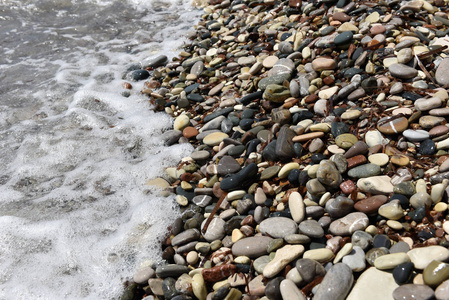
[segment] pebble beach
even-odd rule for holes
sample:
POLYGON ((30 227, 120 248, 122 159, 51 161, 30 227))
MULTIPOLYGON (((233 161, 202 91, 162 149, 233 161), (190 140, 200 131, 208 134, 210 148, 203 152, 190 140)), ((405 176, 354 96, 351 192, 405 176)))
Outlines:
POLYGON ((193 4, 204 11, 187 46, 171 61, 164 55, 155 56, 129 67, 123 81, 123 97, 137 92, 146 95, 154 110, 174 117, 173 127, 162 135, 167 146, 189 143, 196 149, 190 155, 147 182, 147 186, 166 196, 175 198, 181 212, 161 243, 162 261, 144 262, 125 284, 121 299, 184 299, 217 300, 252 299, 287 300, 449 299, 449 221, 448 210, 449 162, 449 2, 444 0, 382 1, 288 1, 204 0, 193 4), (132 86, 144 82, 141 91, 132 86))

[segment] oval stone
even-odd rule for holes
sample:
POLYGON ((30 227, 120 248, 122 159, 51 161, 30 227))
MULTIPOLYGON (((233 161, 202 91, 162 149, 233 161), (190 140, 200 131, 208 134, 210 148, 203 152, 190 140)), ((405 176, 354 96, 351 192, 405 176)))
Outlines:
POLYGON ((275 217, 264 220, 260 223, 259 227, 259 231, 274 238, 283 238, 288 235, 297 233, 297 226, 296 222, 289 218, 283 217, 275 217))
POLYGON ((256 258, 267 254, 267 246, 273 239, 267 236, 253 236, 255 237, 250 237, 242 239, 236 242, 232 247, 232 252, 234 256, 246 256, 250 258, 256 258))
POLYGON ((418 75, 418 71, 415 69, 406 65, 396 63, 398 64, 393 64, 388 67, 391 75, 398 78, 405 79, 410 79, 418 75))
POLYGON ((369 220, 365 213, 359 212, 355 212, 349 214, 342 218, 336 220, 331 223, 329 227, 329 231, 334 235, 338 235, 343 236, 350 235, 358 230, 364 230, 369 224, 369 220))
POLYGON ((379 207, 386 203, 388 198, 386 196, 382 195, 376 195, 365 199, 363 199, 355 203, 354 207, 357 211, 362 212, 368 215, 372 215, 377 213, 379 207))
POLYGON ((400 133, 404 131, 408 128, 408 120, 404 117, 400 116, 400 117, 395 116, 393 117, 389 117, 383 118, 379 121, 377 125, 377 129, 381 132, 385 134, 396 134, 400 133))

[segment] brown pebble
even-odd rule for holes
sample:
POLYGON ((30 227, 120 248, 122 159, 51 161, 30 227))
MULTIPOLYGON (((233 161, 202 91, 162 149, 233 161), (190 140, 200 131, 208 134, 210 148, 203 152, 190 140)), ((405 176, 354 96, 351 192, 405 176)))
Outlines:
POLYGON ((357 211, 365 213, 365 214, 370 215, 377 213, 379 207, 386 203, 388 198, 386 196, 382 195, 376 195, 359 201, 355 203, 354 207, 357 211))
POLYGON ((189 127, 184 128, 183 133, 182 133, 185 138, 190 139, 191 139, 197 136, 199 133, 197 129, 193 127, 189 126, 189 127))
POLYGON ((340 188, 343 192, 343 193, 347 194, 351 194, 356 188, 356 187, 353 181, 349 180, 346 180, 340 184, 340 188))
POLYGON ((305 104, 306 103, 308 104, 316 102, 318 99, 318 95, 314 94, 307 96, 305 100, 305 104))
POLYGON ((366 163, 367 160, 365 156, 363 155, 358 155, 347 159, 348 167, 348 169, 361 165, 366 163))
POLYGON ((350 16, 345 13, 341 12, 337 12, 332 15, 333 20, 339 21, 342 22, 346 22, 350 20, 351 18, 350 16))
POLYGON ((448 127, 444 125, 439 125, 433 128, 429 131, 430 137, 436 137, 445 134, 449 132, 449 127, 448 127))

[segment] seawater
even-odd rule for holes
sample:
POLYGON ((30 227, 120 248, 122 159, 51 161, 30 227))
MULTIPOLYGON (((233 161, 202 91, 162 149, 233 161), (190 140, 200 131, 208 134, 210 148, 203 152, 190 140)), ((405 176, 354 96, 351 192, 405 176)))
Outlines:
POLYGON ((122 293, 123 283, 143 264, 160 259, 160 243, 168 227, 179 213, 173 197, 161 198, 157 191, 149 191, 146 181, 162 174, 165 167, 172 166, 193 150, 189 145, 164 146, 160 137, 171 125, 172 119, 165 114, 152 112, 148 99, 139 93, 143 83, 134 82, 130 97, 123 97, 122 77, 128 66, 150 57, 164 54, 171 58, 181 51, 183 44, 189 42, 184 38, 202 12, 193 8, 188 0, 0 0, 0 299, 118 299, 122 293))

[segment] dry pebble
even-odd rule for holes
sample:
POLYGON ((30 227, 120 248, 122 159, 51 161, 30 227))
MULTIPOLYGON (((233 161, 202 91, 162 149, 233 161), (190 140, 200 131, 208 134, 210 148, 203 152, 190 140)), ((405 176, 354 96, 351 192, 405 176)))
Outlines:
POLYGON ((157 59, 165 63, 146 69, 150 77, 144 81, 143 91, 128 89, 129 93, 144 93, 155 111, 164 111, 173 117, 173 126, 162 135, 167 146, 189 142, 195 149, 188 157, 147 183, 147 187, 157 189, 179 207, 179 216, 161 241, 162 260, 136 271, 131 282, 127 282, 123 299, 142 299, 141 295, 166 299, 402 299, 413 297, 447 299, 449 272, 449 225, 447 188, 449 181, 449 136, 448 117, 449 27, 447 1, 371 2, 241 1, 206 0, 197 2, 205 11, 182 55, 169 62, 166 56, 157 59))

